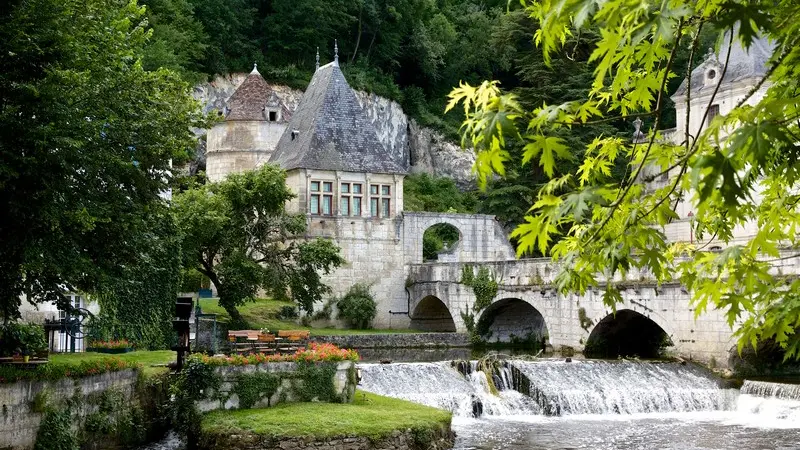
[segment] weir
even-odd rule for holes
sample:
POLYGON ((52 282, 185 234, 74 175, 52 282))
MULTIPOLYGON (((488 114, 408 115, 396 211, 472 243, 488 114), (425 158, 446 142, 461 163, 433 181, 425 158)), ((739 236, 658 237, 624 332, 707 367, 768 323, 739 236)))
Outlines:
POLYGON ((664 363, 581 361, 567 363, 560 361, 534 361, 509 360, 489 365, 491 384, 475 362, 457 362, 382 364, 365 364, 360 366, 362 373, 361 387, 365 390, 449 410, 457 416, 466 417, 484 415, 545 415, 622 414, 733 410, 736 406, 737 390, 720 388, 717 381, 697 368, 676 363, 664 363))

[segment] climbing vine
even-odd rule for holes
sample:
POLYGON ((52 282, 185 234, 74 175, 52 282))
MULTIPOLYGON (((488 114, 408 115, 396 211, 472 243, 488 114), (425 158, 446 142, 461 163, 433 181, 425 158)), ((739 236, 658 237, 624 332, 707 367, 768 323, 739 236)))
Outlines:
POLYGON ((295 392, 301 401, 306 402, 312 401, 333 402, 341 402, 342 400, 337 394, 333 382, 333 378, 336 372, 336 363, 320 363, 298 362, 298 367, 297 376, 301 382, 295 384, 295 392))
POLYGON ((263 399, 272 397, 277 391, 281 381, 280 376, 271 373, 263 372, 258 372, 250 374, 239 374, 236 379, 235 385, 233 391, 239 397, 239 408, 248 409, 263 399))
POLYGON ((471 283, 472 288, 476 298, 473 308, 475 312, 479 312, 489 306, 496 295, 498 290, 498 284, 488 268, 484 267, 480 267, 477 273, 471 283))
POLYGON ((76 435, 72 430, 72 423, 70 411, 66 409, 47 408, 37 433, 36 441, 34 450, 79 450, 79 441, 76 435))

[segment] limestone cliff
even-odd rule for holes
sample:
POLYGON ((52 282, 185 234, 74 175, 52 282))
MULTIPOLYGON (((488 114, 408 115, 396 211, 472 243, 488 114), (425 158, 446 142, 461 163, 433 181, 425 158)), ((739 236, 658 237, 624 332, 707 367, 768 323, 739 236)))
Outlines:
MULTIPOLYGON (((408 162, 412 173, 428 173, 452 178, 463 188, 474 186, 475 179, 471 169, 476 156, 470 151, 462 150, 459 146, 444 139, 442 134, 429 128, 419 126, 414 120, 407 117, 398 103, 372 94, 356 91, 356 96, 367 116, 375 127, 379 138, 390 153, 408 162)), ((194 92, 195 98, 202 102, 205 111, 221 111, 226 105, 227 101, 247 75, 242 73, 215 77, 213 81, 196 85, 194 92)), ((269 85, 287 106, 293 112, 296 108, 304 92, 281 85, 269 85)), ((204 165, 203 147, 198 153, 199 165, 204 165)))

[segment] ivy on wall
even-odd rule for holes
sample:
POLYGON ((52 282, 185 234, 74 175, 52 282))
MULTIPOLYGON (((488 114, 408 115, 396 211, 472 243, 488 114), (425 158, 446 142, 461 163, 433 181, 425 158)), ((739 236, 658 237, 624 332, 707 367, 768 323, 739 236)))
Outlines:
POLYGON ((485 309, 490 306, 498 291, 498 283, 488 267, 479 267, 477 274, 474 273, 474 268, 470 265, 466 265, 462 268, 461 283, 472 288, 475 298, 472 310, 462 311, 460 313, 466 328, 470 335, 470 340, 473 345, 480 345, 484 344, 484 337, 487 331, 479 328, 476 324, 475 316, 485 309))

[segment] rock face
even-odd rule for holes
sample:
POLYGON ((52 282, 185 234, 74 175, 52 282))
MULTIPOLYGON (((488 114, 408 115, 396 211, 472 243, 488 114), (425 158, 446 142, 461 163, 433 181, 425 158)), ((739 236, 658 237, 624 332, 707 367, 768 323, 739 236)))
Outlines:
MULTIPOLYGON (((441 134, 431 129, 419 126, 414 120, 407 117, 398 103, 372 94, 356 91, 356 96, 366 115, 376 129, 378 137, 389 153, 408 163, 411 173, 425 173, 452 178, 462 188, 474 187, 475 179, 471 169, 476 156, 471 151, 463 150, 456 144, 446 141, 441 134)), ((216 77, 213 81, 197 85, 194 90, 194 97, 202 103, 204 111, 222 111, 228 100, 240 84, 244 81, 246 74, 239 73, 216 77)), ((295 111, 304 92, 281 85, 269 85, 291 111, 295 111)), ((200 160, 199 164, 204 167, 204 161, 200 160)))

